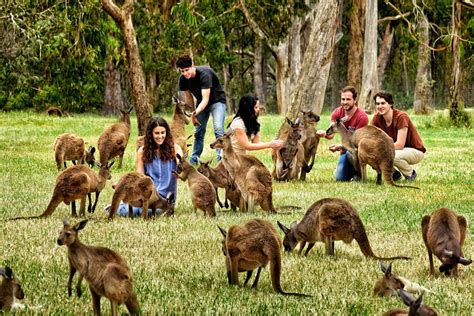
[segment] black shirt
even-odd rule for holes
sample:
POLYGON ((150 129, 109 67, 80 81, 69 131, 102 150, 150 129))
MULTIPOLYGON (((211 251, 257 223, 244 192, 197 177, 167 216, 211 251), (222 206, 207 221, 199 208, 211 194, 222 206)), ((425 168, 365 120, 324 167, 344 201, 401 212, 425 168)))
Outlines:
POLYGON ((206 66, 196 66, 196 74, 194 78, 187 79, 182 75, 180 76, 179 81, 179 90, 184 91, 189 90, 194 96, 197 100, 198 105, 202 100, 201 89, 210 89, 209 105, 219 102, 226 102, 225 94, 223 89, 216 74, 210 67, 206 66))

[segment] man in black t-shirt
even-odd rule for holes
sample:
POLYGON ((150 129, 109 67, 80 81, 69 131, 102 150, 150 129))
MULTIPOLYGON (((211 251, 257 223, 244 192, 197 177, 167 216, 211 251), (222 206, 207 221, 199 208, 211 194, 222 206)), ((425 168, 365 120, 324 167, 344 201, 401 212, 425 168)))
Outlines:
MULTIPOLYGON (((190 56, 184 55, 177 60, 176 65, 179 69, 181 73, 179 80, 179 89, 185 93, 185 100, 188 105, 195 106, 194 97, 197 101, 192 120, 195 127, 193 151, 189 162, 196 165, 203 150, 207 123, 210 115, 212 114, 214 131, 216 139, 224 134, 224 123, 226 111, 226 100, 224 91, 214 70, 207 66, 195 66, 190 56)), ((221 159, 221 150, 217 148, 216 152, 218 161, 221 159)))

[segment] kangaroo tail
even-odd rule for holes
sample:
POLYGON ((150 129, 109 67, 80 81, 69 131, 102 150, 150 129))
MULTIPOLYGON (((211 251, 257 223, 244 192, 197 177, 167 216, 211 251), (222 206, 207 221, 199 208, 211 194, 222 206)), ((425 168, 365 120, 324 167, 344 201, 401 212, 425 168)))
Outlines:
POLYGON ((280 279, 281 273, 281 254, 279 253, 273 257, 270 262, 271 277, 273 289, 280 294, 288 296, 310 297, 309 295, 298 293, 284 292, 281 287, 280 279))
POLYGON ((8 221, 20 220, 33 219, 37 219, 43 217, 45 217, 40 215, 38 216, 24 216, 16 217, 8 219, 8 221))

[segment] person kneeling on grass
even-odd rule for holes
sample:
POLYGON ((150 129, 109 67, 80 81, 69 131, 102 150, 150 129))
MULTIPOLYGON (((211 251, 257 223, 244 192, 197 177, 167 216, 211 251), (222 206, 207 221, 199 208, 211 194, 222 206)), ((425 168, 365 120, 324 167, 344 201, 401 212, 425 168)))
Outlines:
POLYGON ((376 114, 374 115, 370 124, 381 129, 393 139, 395 148, 395 154, 394 165, 398 170, 394 170, 393 177, 394 182, 401 179, 402 175, 409 181, 414 181, 418 175, 412 166, 420 162, 424 157, 426 151, 421 138, 416 128, 406 113, 402 111, 393 108, 394 103, 392 94, 382 91, 375 94, 374 98, 376 109, 376 114))
MULTIPOLYGON (((144 146, 140 147, 137 152, 136 163, 136 171, 151 177, 152 180, 159 194, 165 198, 171 192, 173 195, 173 203, 176 203, 177 191, 177 178, 172 175, 172 171, 176 170, 177 162, 176 154, 183 156, 180 146, 174 143, 168 123, 163 118, 155 117, 150 120, 146 132, 144 140, 144 146)), ((128 204, 124 203, 120 203, 117 212, 120 216, 129 216, 128 204)), ((133 207, 133 212, 134 216, 141 216, 142 208, 133 207)), ((105 209, 106 211, 110 210, 110 204, 105 209)), ((151 214, 151 209, 148 209, 149 217, 151 214)), ((157 210, 158 215, 161 210, 157 210)))

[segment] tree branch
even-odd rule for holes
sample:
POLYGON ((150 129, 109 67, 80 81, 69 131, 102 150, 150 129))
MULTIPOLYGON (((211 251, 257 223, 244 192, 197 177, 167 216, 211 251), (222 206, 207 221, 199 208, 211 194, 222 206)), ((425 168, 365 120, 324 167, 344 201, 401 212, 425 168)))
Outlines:
POLYGON ((123 20, 123 18, 121 10, 112 0, 101 0, 101 4, 104 10, 117 22, 122 22, 123 20))
POLYGON ((474 3, 472 1, 468 0, 458 0, 459 3, 464 6, 471 9, 474 9, 474 3))
POLYGON ((269 37, 258 25, 253 19, 250 14, 245 4, 245 0, 240 0, 240 8, 248 22, 251 29, 262 41, 268 42, 269 37))
POLYGON ((396 15, 397 16, 386 17, 379 19, 377 23, 380 24, 390 21, 394 21, 399 20, 403 18, 407 17, 412 14, 410 13, 412 12, 407 12, 407 13, 396 15))

